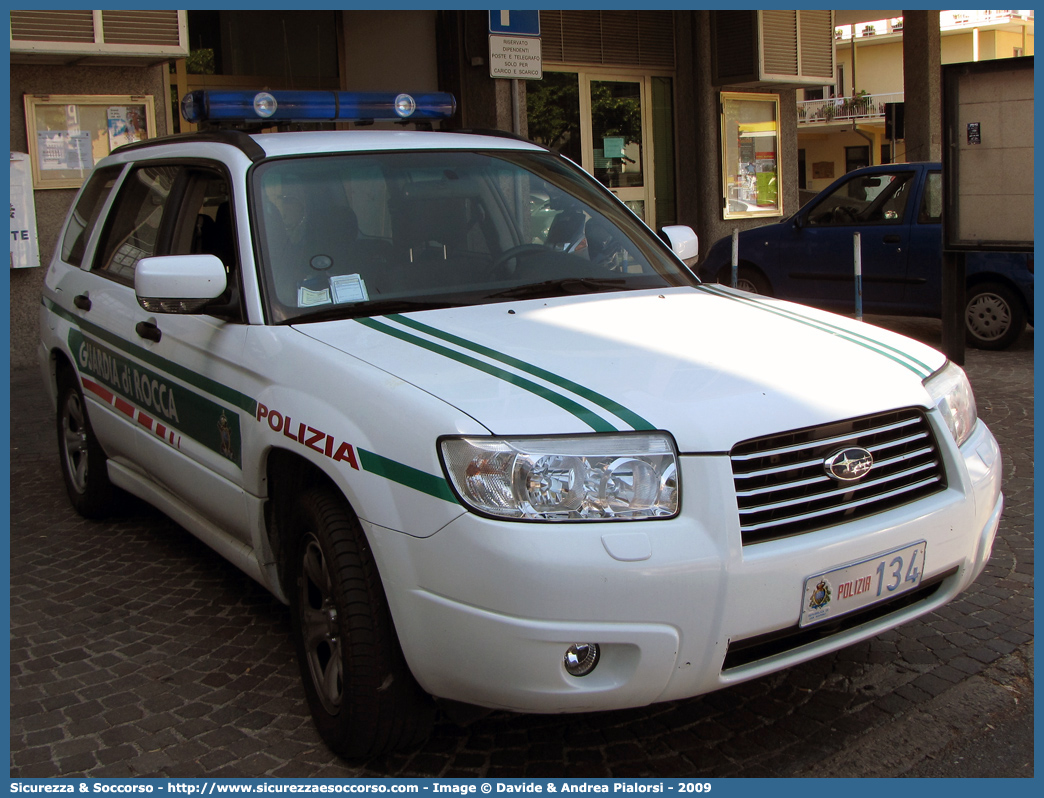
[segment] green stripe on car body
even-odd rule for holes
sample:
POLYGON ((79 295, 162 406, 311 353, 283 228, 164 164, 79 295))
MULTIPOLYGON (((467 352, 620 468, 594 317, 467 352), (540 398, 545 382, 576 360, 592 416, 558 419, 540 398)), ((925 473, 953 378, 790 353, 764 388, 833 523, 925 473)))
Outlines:
POLYGON ((570 413, 597 432, 614 432, 618 430, 604 419, 582 405, 566 397, 516 374, 407 332, 372 318, 358 318, 354 320, 369 328, 475 369, 534 394, 570 413))
POLYGON ((737 296, 712 284, 704 283, 696 287, 700 290, 797 322, 831 334, 875 352, 896 362, 923 379, 933 373, 933 369, 916 358, 897 348, 866 335, 832 323, 804 315, 792 309, 781 307, 753 297, 737 296))
MULTIPOLYGON (((256 418, 257 412, 257 400, 200 375, 137 346, 130 344, 96 325, 74 315, 46 298, 41 298, 44 307, 72 324, 77 337, 87 333, 114 346, 126 354, 146 362, 178 378, 184 382, 225 400, 256 418)), ((358 449, 361 470, 389 480, 442 500, 457 504, 457 500, 443 475, 434 475, 366 450, 358 449)), ((133 403, 135 397, 128 397, 133 403)))
POLYGON ((179 384, 169 381, 162 372, 153 371, 125 358, 122 354, 106 347, 84 334, 75 326, 69 329, 68 344, 76 358, 81 373, 89 375, 114 394, 141 409, 156 422, 173 429, 241 467, 241 438, 239 414, 231 409, 227 414, 225 406, 179 384))
POLYGON ((387 479, 431 496, 453 503, 458 503, 446 479, 442 475, 437 476, 363 449, 357 449, 362 470, 387 479))
POLYGON ((483 345, 441 330, 399 314, 386 317, 408 327, 493 359, 542 379, 558 387, 571 392, 612 413, 636 430, 645 431, 656 429, 650 422, 611 399, 566 378, 555 374, 540 367, 483 345))
POLYGON ((167 359, 157 355, 145 348, 131 344, 94 323, 71 313, 46 298, 42 298, 42 302, 46 308, 83 331, 131 356, 151 365, 184 382, 251 414, 256 416, 257 404, 256 400, 221 383, 203 376, 167 359))

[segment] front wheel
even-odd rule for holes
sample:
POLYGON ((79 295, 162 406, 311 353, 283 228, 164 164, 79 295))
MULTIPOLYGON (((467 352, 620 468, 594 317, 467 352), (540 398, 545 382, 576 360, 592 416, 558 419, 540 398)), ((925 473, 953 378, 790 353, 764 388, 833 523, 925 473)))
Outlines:
POLYGON ((965 312, 966 340, 973 347, 990 350, 998 350, 1006 348, 1016 341, 1026 326, 1026 313, 1021 301, 1011 289, 1001 283, 982 283, 968 288, 965 312))
POLYGON ((90 422, 84 397, 73 376, 60 377, 56 420, 58 447, 63 479, 72 505, 80 515, 92 519, 99 519, 107 516, 112 507, 114 489, 108 477, 105 454, 97 440, 90 422))
POLYGON ((429 735, 434 719, 434 703, 418 686, 408 668, 400 648, 378 572, 363 531, 344 498, 330 489, 312 488, 301 496, 296 509, 291 602, 293 636, 307 700, 320 736, 333 751, 348 758, 361 758, 420 744, 429 735))

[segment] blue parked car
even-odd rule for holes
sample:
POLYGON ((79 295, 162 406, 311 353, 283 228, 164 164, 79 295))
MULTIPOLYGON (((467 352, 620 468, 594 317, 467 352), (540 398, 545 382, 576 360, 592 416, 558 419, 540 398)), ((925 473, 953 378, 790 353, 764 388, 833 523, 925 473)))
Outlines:
MULTIPOLYGON (((864 312, 869 313, 941 317, 942 207, 942 171, 939 163, 910 163, 867 167, 845 174, 785 221, 741 232, 739 236, 739 284, 742 289, 842 312, 852 312, 855 306, 853 233, 860 232, 864 312)), ((968 344, 981 348, 1000 349, 1011 345, 1033 319, 1033 253, 1001 252, 967 253, 966 264, 967 283, 965 316, 968 344)), ((714 243, 699 271, 702 280, 727 284, 731 283, 731 236, 714 243)))

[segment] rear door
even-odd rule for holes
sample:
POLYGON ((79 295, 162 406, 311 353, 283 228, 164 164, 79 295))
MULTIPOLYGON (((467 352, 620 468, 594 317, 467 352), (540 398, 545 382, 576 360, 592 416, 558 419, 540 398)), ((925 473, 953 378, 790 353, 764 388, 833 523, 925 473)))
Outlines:
POLYGON ((859 233, 864 308, 882 311, 900 307, 904 300, 909 260, 909 226, 912 204, 909 200, 916 186, 917 170, 898 168, 890 171, 855 172, 842 181, 831 191, 817 198, 812 206, 802 214, 802 222, 785 243, 781 242, 781 267, 786 273, 795 299, 844 311, 852 311, 855 305, 855 234, 859 233))

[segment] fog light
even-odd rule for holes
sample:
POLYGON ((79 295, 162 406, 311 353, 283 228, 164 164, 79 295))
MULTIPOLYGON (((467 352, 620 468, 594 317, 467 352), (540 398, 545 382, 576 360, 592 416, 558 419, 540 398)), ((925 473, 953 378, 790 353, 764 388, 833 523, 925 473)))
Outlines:
POLYGON ((573 644, 567 649, 564 660, 566 671, 574 677, 582 677, 592 672, 598 663, 600 653, 598 644, 573 644))

